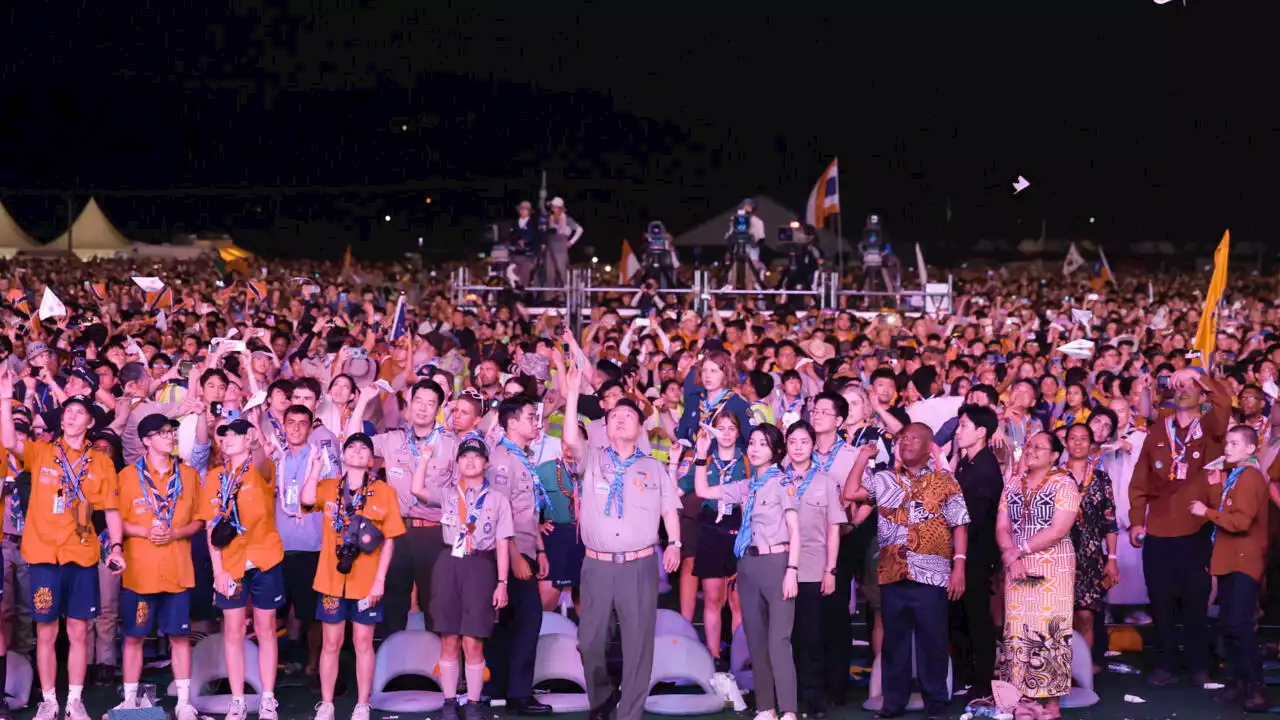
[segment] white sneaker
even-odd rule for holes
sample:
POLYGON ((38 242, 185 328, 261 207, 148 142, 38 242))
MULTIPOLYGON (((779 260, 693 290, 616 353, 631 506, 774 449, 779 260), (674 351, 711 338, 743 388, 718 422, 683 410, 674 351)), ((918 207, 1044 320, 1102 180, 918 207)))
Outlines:
POLYGON ((1152 624, 1153 620, 1146 612, 1139 610, 1130 615, 1126 620, 1126 624, 1133 625, 1144 626, 1152 624))
POLYGON ((33 720, 58 720, 60 709, 56 701, 42 701, 39 705, 33 720))
POLYGON ((176 720, 199 720, 199 712, 190 704, 184 704, 175 708, 175 716, 176 720))
POLYGON ((315 705, 316 714, 315 715, 314 720, 335 720, 335 709, 333 703, 320 702, 315 705))
POLYGON ((246 720, 247 714, 245 703, 243 698, 233 698, 225 716, 225 720, 246 720))
POLYGON ((368 704, 357 704, 353 709, 351 716, 351 720, 370 720, 371 710, 371 706, 368 704))
POLYGON ((269 698, 263 698, 260 702, 258 714, 259 720, 278 720, 278 701, 273 697, 269 698))
POLYGON ((64 715, 65 720, 90 720, 82 700, 79 699, 75 700, 68 700, 64 715))

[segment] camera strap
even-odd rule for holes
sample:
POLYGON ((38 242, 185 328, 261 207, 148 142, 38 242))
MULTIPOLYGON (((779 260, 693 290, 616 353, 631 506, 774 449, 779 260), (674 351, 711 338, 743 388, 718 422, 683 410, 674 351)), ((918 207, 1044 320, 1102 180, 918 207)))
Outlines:
POLYGON ((243 533, 244 529, 239 520, 238 503, 238 494, 241 488, 243 477, 251 465, 251 459, 247 459, 243 465, 233 477, 225 466, 220 474, 220 488, 218 496, 219 508, 217 515, 219 520, 225 519, 230 521, 238 534, 243 533))
POLYGON ((332 526, 339 537, 339 544, 344 542, 343 537, 352 520, 365 506, 368 496, 372 493, 371 482, 371 475, 366 471, 359 491, 353 495, 345 475, 339 479, 339 501, 332 519, 332 526))

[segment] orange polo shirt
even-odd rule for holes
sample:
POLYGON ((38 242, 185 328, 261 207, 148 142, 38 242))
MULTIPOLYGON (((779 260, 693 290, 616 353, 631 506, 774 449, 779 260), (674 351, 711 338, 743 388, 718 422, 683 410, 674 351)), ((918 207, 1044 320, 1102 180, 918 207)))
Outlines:
MULTIPOLYGON (((230 544, 221 549, 222 568, 236 580, 241 580, 251 563, 253 568, 266 571, 283 561, 283 544, 275 526, 274 492, 271 483, 259 473, 250 460, 250 466, 243 476, 237 504, 240 523, 245 530, 232 540, 230 544)), ((220 505, 221 476, 224 471, 223 467, 212 468, 206 477, 198 519, 203 519, 209 528, 216 522, 220 505)))
MULTIPOLYGON (((321 480, 317 487, 316 505, 303 510, 307 512, 324 511, 322 544, 319 564, 313 586, 314 590, 325 595, 350 599, 362 599, 368 596, 376 576, 382 548, 373 553, 357 555, 349 574, 343 575, 337 571, 337 549, 340 539, 332 524, 338 509, 339 495, 339 482, 345 482, 343 477, 321 480)), ((371 520, 382 532, 385 539, 393 539, 406 533, 396 492, 383 480, 374 480, 368 490, 370 494, 357 514, 371 520)))
MULTIPOLYGON (((195 587, 190 538, 175 540, 159 547, 144 537, 128 537, 123 541, 126 564, 122 579, 122 586, 139 594, 176 593, 195 587)), ((140 477, 136 465, 129 465, 119 473, 119 504, 123 521, 149 529, 156 518, 152 511, 152 504, 159 504, 140 477)), ((175 530, 185 527, 198 518, 202 489, 198 473, 190 465, 179 465, 180 493, 177 498, 170 527, 175 530)), ((172 467, 159 468, 148 467, 151 478, 161 496, 166 493, 172 467)))
MULTIPOLYGON (((55 502, 61 488, 63 472, 57 459, 60 455, 54 443, 34 441, 25 443, 23 464, 31 470, 31 493, 21 547, 22 554, 29 564, 73 564, 91 568, 99 562, 101 550, 97 537, 92 528, 90 509, 84 501, 72 503, 70 498, 64 498, 64 513, 54 514, 55 502), (87 528, 81 535, 78 526, 87 528)), ((65 448, 68 462, 76 468, 84 453, 89 452, 88 471, 81 483, 81 490, 93 509, 117 510, 118 490, 115 468, 109 457, 91 449, 75 451, 58 440, 57 444, 65 448)))

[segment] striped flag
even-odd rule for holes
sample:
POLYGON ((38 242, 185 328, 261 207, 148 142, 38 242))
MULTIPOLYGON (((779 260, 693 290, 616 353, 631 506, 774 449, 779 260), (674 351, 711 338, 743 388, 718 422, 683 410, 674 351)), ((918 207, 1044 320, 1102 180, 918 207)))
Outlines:
POLYGON ((1206 370, 1211 370, 1216 343, 1217 326, 1227 279, 1227 273, 1230 248, 1229 229, 1224 234, 1214 254, 1214 267, 1209 288, 1205 296, 1205 303, 1192 349, 1198 354, 1193 363, 1206 370))
POLYGON ((1094 275, 1091 281, 1091 285, 1095 292, 1099 291, 1109 282, 1115 285, 1115 278, 1112 272, 1104 252, 1102 246, 1098 246, 1098 250, 1100 259, 1094 270, 1094 275))
POLYGON ((828 217, 839 213, 838 161, 834 157, 814 187, 809 196, 805 212, 806 222, 817 228, 823 228, 828 217))
POLYGON ((634 275, 641 271, 641 264, 627 240, 623 238, 622 245, 622 254, 619 263, 620 283, 626 285, 634 275))
POLYGON ((88 288, 96 301, 100 303, 106 302, 107 298, 107 283, 103 282, 86 282, 88 288))
POLYGON ((391 341, 395 342, 409 333, 405 299, 405 295, 401 294, 398 299, 395 310, 393 323, 390 334, 391 341))
POLYGON ((174 294, 171 287, 167 286, 156 292, 144 292, 144 301, 147 313, 154 313, 160 310, 172 310, 174 306, 174 294))
POLYGON ((247 281, 248 295, 258 302, 263 304, 267 301, 269 290, 266 282, 256 281, 247 281))

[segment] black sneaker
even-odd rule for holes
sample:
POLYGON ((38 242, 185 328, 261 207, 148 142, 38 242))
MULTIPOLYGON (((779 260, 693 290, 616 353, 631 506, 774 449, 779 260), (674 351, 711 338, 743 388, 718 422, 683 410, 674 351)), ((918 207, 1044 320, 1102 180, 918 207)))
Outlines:
POLYGON ((469 702, 462 706, 464 720, 486 720, 480 705, 478 702, 469 702))
POLYGON ((441 710, 440 720, 460 720, 459 715, 459 706, 456 698, 450 698, 445 700, 441 710))

